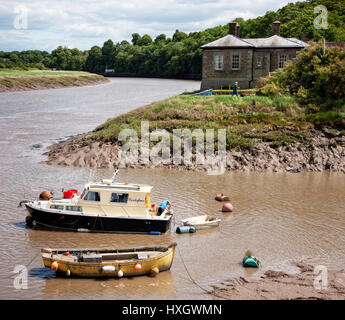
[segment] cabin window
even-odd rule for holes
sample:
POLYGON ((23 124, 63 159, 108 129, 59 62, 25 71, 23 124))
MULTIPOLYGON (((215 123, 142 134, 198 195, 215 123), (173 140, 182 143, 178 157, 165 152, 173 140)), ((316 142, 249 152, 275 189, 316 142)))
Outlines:
POLYGON ((71 211, 82 212, 82 207, 80 206, 66 206, 66 210, 71 211))
POLYGON ((232 56, 231 67, 232 65, 232 70, 239 70, 240 68, 240 55, 232 55, 231 58, 232 56))
POLYGON ((288 59, 287 60, 287 55, 280 55, 279 58, 279 63, 278 67, 281 68, 285 67, 284 66, 284 65, 288 59))
POLYGON ((215 66, 215 70, 223 70, 223 55, 215 55, 215 62, 214 60, 215 66))
POLYGON ((98 192, 93 191, 89 191, 84 197, 83 200, 90 201, 100 201, 100 193, 98 192))
POLYGON ((124 193, 112 193, 111 195, 110 202, 115 203, 127 203, 128 201, 128 194, 124 193))
POLYGON ((62 205, 51 205, 50 207, 51 209, 64 210, 64 206, 62 205))

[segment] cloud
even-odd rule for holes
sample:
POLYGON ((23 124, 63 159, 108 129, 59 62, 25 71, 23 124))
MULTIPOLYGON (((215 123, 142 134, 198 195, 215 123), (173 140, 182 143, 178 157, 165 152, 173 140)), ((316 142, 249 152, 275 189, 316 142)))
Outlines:
POLYGON ((252 18, 265 14, 266 11, 278 9, 292 0, 244 0, 240 1, 218 0, 121 0, 77 0, 73 1, 67 0, 12 0, 9 4, 8 0, 0 0, 0 50, 6 51, 15 50, 42 49, 50 51, 60 45, 65 45, 71 48, 76 47, 83 50, 88 49, 94 45, 102 45, 104 41, 111 39, 115 42, 131 39, 131 34, 136 32, 142 35, 146 33, 153 38, 162 32, 171 37, 176 29, 186 32, 200 31, 210 27, 226 24, 235 17, 252 18), (21 9, 23 7, 27 18, 27 29, 19 29, 14 20, 20 21, 21 9))

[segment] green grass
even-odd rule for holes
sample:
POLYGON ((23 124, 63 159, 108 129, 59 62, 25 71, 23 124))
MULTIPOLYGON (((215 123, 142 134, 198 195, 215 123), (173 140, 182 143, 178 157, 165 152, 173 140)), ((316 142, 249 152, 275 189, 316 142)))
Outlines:
POLYGON ((226 129, 227 135, 227 149, 252 149, 259 140, 269 143, 274 148, 282 146, 290 147, 299 142, 309 147, 311 143, 309 129, 325 125, 332 127, 336 130, 345 130, 345 113, 334 112, 330 113, 321 113, 310 115, 306 114, 306 110, 299 105, 293 96, 279 96, 275 97, 255 96, 240 97, 224 95, 208 96, 196 96, 180 95, 142 107, 120 116, 110 119, 95 129, 89 141, 111 142, 115 144, 120 131, 127 128, 134 129, 140 136, 141 120, 147 120, 150 124, 150 130, 164 129, 171 133, 176 129, 202 129, 205 133, 205 129, 226 129))
POLYGON ((47 76, 51 77, 72 76, 86 76, 91 74, 87 72, 77 71, 54 71, 46 70, 48 71, 42 70, 26 70, 4 69, 0 69, 0 78, 3 77, 38 77, 47 76))

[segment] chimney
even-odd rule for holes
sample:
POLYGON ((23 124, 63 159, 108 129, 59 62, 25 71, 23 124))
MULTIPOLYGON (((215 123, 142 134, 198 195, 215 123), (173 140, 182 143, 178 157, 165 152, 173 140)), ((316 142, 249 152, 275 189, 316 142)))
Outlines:
POLYGON ((274 35, 276 35, 280 36, 280 25, 281 25, 280 21, 276 21, 274 22, 273 23, 273 31, 274 35))
POLYGON ((305 42, 309 42, 308 41, 307 37, 304 31, 301 36, 301 40, 305 42))
POLYGON ((233 21, 229 23, 229 34, 235 36, 237 36, 237 27, 238 25, 236 21, 233 21))
POLYGON ((236 37, 240 38, 240 26, 241 25, 237 24, 236 29, 236 37))

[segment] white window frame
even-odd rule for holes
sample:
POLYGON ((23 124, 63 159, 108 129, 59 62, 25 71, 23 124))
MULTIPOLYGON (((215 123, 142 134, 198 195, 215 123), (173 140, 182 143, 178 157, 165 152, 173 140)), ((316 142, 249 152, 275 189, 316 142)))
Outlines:
POLYGON ((282 69, 287 61, 288 61, 288 55, 284 54, 280 55, 279 54, 278 67, 280 69, 282 69))
POLYGON ((231 57, 231 69, 236 71, 239 70, 240 70, 241 64, 241 55, 239 54, 232 54, 231 57), (238 56, 238 61, 236 61, 238 62, 234 61, 235 56, 237 58, 238 56), (236 63, 237 66, 234 67, 234 63, 236 63))
POLYGON ((214 59, 214 70, 218 71, 222 71, 224 68, 224 56, 220 54, 215 54, 214 59))

